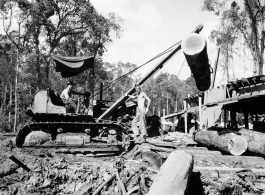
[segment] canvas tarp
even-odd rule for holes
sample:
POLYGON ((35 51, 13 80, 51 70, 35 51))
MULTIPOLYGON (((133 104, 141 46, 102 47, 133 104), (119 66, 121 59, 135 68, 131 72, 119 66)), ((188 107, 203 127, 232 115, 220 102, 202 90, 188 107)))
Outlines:
POLYGON ((55 64, 55 68, 56 72, 60 72, 63 78, 67 78, 70 77, 75 76, 86 70, 90 68, 93 70, 94 64, 94 57, 70 57, 54 56, 54 55, 50 57, 54 60, 55 64))
MULTIPOLYGON (((210 127, 215 125, 216 121, 219 119, 223 105, 216 105, 218 106, 208 107, 204 107, 202 110, 202 126, 204 126, 206 128, 210 127)), ((215 102, 222 100, 226 98, 226 86, 222 86, 220 87, 211 89, 205 92, 204 100, 204 104, 215 102)))

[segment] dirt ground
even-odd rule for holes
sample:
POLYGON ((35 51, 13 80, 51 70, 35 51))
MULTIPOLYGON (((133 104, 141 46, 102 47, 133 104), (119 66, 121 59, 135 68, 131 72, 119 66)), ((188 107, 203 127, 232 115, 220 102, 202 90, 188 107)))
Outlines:
MULTIPOLYGON (((156 176, 155 170, 147 169, 135 160, 121 158, 117 156, 107 157, 78 157, 71 155, 56 155, 52 154, 47 150, 31 150, 27 151, 14 147, 15 138, 0 136, 0 194, 7 195, 13 195, 62 194, 93 194, 99 187, 99 186, 118 172, 127 192, 131 190, 133 195, 146 194, 156 176), (9 159, 10 155, 14 156, 26 165, 32 171, 28 172, 9 159)), ((193 172, 190 179, 187 194, 190 195, 196 194, 201 195, 231 194, 236 195, 244 194, 243 195, 265 194, 265 179, 256 175, 246 168, 246 170, 240 172, 223 175, 215 171, 210 171, 205 173, 193 172)), ((116 177, 103 187, 98 194, 107 195, 122 194, 122 190, 116 177)), ((175 136, 180 142, 186 139, 191 140, 184 136, 175 136)))
MULTIPOLYGON (((87 188, 87 193, 83 194, 92 194, 106 180, 107 180, 118 171, 121 178, 127 190, 128 191, 139 184, 139 175, 145 175, 145 185, 143 187, 142 192, 147 193, 148 189, 151 185, 154 174, 141 166, 137 161, 120 159, 118 156, 96 158, 90 157, 78 157, 71 155, 54 155, 47 151, 27 151, 15 148, 13 144, 15 140, 14 138, 1 137, 0 154, 0 194, 8 195, 11 194, 23 195, 52 194, 74 194, 77 190, 82 191, 82 188, 87 188), (26 165, 31 171, 28 172, 9 159, 10 154, 14 156, 26 165), (120 165, 118 168, 117 164, 121 164, 121 170, 119 171, 120 165)), ((116 178, 115 178, 102 189, 100 194, 104 195, 121 194, 121 189, 116 178)))

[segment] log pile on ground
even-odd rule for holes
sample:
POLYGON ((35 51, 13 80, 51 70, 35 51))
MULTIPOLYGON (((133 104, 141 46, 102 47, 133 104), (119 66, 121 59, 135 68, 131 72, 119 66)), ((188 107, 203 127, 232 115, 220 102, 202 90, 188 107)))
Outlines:
MULTIPOLYGON (((0 136, 0 194, 8 195, 11 194, 29 195, 46 194, 64 194, 83 195, 87 194, 94 195, 121 195, 125 194, 140 195, 148 194, 150 188, 158 175, 156 171, 147 167, 145 162, 140 159, 132 160, 126 153, 125 158, 117 157, 107 157, 93 158, 51 154, 48 150, 22 150, 13 146, 14 138, 4 138, 0 136), (32 171, 28 172, 8 158, 12 155, 22 162, 32 171)), ((242 167, 246 169, 228 174, 223 174, 217 171, 191 172, 189 185, 187 187, 186 195, 203 194, 257 194, 261 194, 265 192, 265 181, 264 176, 259 176, 249 170, 254 167, 254 163, 249 167, 247 161, 252 160, 246 158, 243 164, 235 164, 236 160, 230 160, 228 163, 226 156, 219 155, 215 156, 210 153, 213 151, 202 151, 204 155, 201 155, 201 151, 195 152, 190 145, 195 145, 191 137, 182 133, 174 132, 166 135, 162 138, 150 138, 149 141, 153 141, 154 150, 164 148, 169 151, 164 160, 166 160, 171 151, 180 150, 186 146, 185 153, 193 156, 195 166, 210 167, 216 166, 223 167, 242 167)), ((259 167, 264 168, 261 157, 256 157, 255 164, 259 163, 259 167)), ((180 163, 180 157, 174 165, 180 163)), ((175 166, 169 170, 176 170, 175 166)), ((189 163, 182 163, 187 165, 189 163)))
POLYGON ((247 149, 248 144, 247 140, 243 137, 230 130, 224 130, 220 131, 214 130, 207 130, 209 131, 204 130, 200 130, 194 133, 194 140, 199 143, 206 146, 213 148, 217 148, 218 150, 226 152, 233 155, 240 155, 244 153, 247 149))

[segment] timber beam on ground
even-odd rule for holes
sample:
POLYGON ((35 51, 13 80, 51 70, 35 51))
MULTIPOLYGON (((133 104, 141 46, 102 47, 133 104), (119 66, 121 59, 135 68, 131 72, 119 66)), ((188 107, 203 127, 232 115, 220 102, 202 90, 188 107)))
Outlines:
POLYGON ((224 165, 241 166, 255 168, 265 168, 265 162, 264 158, 255 156, 240 156, 222 155, 193 155, 195 164, 197 163, 206 162, 210 163, 224 165))
MULTIPOLYGON (((220 174, 229 174, 233 172, 238 172, 246 170, 245 168, 236 168, 220 167, 204 167, 194 166, 193 171, 194 172, 199 172, 203 173, 211 171, 216 171, 220 174)), ((247 169, 247 170, 249 170, 256 174, 258 176, 265 176, 265 169, 247 169)))

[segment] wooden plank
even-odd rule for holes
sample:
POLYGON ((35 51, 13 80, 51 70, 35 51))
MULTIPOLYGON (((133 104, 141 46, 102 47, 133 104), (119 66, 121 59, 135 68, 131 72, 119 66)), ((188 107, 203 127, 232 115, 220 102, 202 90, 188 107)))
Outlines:
POLYGON ((153 183, 149 190, 148 195, 168 195, 172 194, 182 195, 186 192, 189 181, 192 171, 193 163, 193 159, 191 155, 183 151, 176 151, 171 153, 165 162, 162 166, 153 183))
POLYGON ((201 162, 218 163, 220 164, 238 166, 236 165, 241 165, 252 168, 265 168, 265 162, 264 158, 260 157, 252 156, 240 156, 222 155, 212 155, 202 154, 200 155, 194 155, 193 154, 195 165, 197 161, 199 163, 201 162))
POLYGON ((31 170, 31 169, 27 167, 24 163, 17 159, 15 156, 11 155, 9 157, 10 161, 11 160, 17 164, 21 167, 28 172, 32 171, 31 170))
POLYGON ((187 147, 181 146, 180 147, 176 147, 176 150, 192 150, 197 151, 198 150, 203 151, 207 151, 209 150, 205 147, 193 147, 185 146, 187 147))
MULTIPOLYGON (((232 172, 236 172, 246 170, 246 168, 235 168, 219 167, 204 167, 194 166, 193 171, 194 172, 203 172, 214 171, 218 171, 219 174, 228 174, 232 172)), ((265 176, 265 169, 248 169, 257 175, 260 176, 265 176)))
POLYGON ((193 156, 196 155, 203 155, 201 154, 208 155, 221 155, 223 154, 219 151, 210 151, 196 150, 183 150, 186 151, 188 153, 192 154, 193 156))

